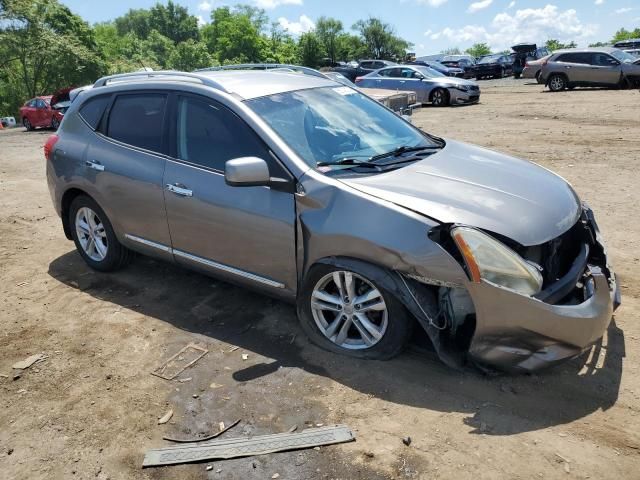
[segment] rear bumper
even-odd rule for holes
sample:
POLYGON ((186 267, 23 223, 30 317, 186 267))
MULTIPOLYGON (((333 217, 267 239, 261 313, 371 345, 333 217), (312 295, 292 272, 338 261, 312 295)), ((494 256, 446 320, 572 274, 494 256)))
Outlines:
POLYGON ((579 355, 600 339, 608 327, 614 310, 620 303, 620 291, 615 275, 608 264, 603 243, 592 215, 588 212, 595 236, 593 250, 598 252, 597 257, 590 257, 580 279, 582 286, 582 302, 572 301, 561 304, 551 304, 487 282, 469 284, 468 289, 476 309, 476 328, 469 350, 470 357, 477 362, 497 367, 504 370, 526 372, 548 367, 579 355))

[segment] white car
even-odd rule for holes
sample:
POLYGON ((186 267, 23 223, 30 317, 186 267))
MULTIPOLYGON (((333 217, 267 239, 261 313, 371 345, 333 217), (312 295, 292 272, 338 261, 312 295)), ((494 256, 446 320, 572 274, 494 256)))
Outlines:
POLYGON ((14 117, 1 117, 0 120, 2 127, 9 128, 15 127, 16 125, 16 121, 14 117))

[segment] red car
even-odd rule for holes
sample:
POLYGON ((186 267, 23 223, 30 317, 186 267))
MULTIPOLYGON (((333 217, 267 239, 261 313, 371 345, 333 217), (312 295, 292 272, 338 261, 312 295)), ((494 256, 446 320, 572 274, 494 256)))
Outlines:
POLYGON ((38 96, 26 102, 20 109, 20 116, 23 126, 29 131, 39 127, 52 128, 56 131, 70 103, 69 98, 69 92, 73 88, 65 88, 50 96, 38 96))

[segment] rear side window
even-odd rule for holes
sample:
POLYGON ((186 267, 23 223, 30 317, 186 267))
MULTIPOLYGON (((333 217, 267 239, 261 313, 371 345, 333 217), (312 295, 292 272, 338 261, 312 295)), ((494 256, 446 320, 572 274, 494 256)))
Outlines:
POLYGON ((226 161, 235 158, 250 156, 255 156, 265 159, 268 163, 272 163, 268 151, 254 131, 232 112, 224 107, 212 101, 190 97, 180 97, 178 101, 177 116, 177 158, 201 166, 217 170, 224 171, 226 161))
POLYGON ((563 54, 558 57, 557 62, 571 63, 586 64, 590 64, 590 58, 589 54, 585 53, 566 53, 568 54, 563 54))
POLYGON ((363 62, 360 64, 361 68, 373 68, 372 63, 373 62, 363 62))
POLYGON ((90 125, 93 130, 96 130, 101 119, 104 111, 108 103, 110 96, 103 95, 101 96, 91 98, 85 102, 79 110, 80 116, 90 125))
POLYGON ((163 124, 166 100, 166 94, 130 94, 118 96, 111 108, 108 123, 107 136, 114 139, 133 146, 156 152, 162 152, 163 124))

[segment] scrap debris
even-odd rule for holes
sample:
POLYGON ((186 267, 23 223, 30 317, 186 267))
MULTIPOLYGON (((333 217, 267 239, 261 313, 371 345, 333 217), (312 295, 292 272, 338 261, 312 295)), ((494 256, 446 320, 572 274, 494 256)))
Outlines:
POLYGON ((167 380, 172 380, 186 369, 194 364, 208 353, 208 349, 193 343, 190 343, 170 358, 155 370, 151 372, 154 375, 167 380))
POLYGON ((15 363, 12 367, 14 369, 21 370, 25 370, 33 365, 38 362, 44 361, 47 357, 47 356, 41 353, 32 355, 21 361, 15 363))
POLYGON ((158 420, 158 424, 165 424, 172 418, 173 414, 173 410, 171 408, 165 415, 158 420))
MULTIPOLYGON (((173 438, 168 436, 164 436, 163 439, 174 442, 179 443, 192 443, 205 441, 213 439, 219 436, 225 432, 236 426, 242 419, 238 419, 232 423, 219 431, 203 437, 183 439, 177 438, 173 438)), ((223 422, 219 422, 223 425, 223 422)))
POLYGON ((184 445, 148 450, 143 462, 143 467, 179 464, 218 459, 225 459, 287 451, 354 441, 356 436, 345 424, 307 429, 297 433, 285 433, 217 440, 193 445, 184 445))

